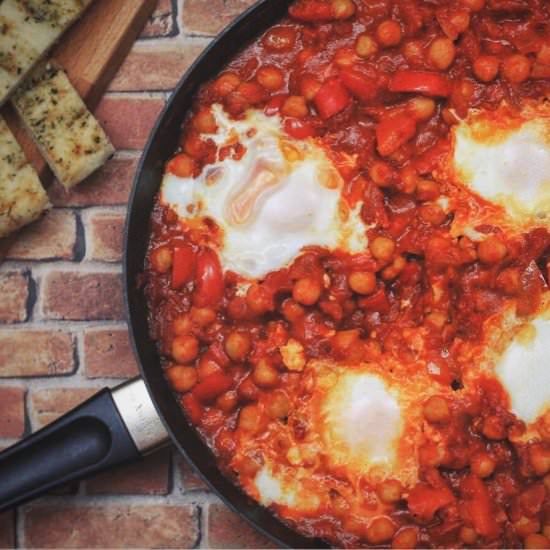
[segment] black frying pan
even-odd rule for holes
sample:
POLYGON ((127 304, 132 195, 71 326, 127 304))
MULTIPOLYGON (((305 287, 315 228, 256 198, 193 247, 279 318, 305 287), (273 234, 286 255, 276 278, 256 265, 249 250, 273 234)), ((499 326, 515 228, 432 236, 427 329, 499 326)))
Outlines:
POLYGON ((159 118, 144 151, 135 180, 126 222, 124 271, 126 305, 132 343, 142 376, 112 390, 105 389, 60 419, 6 450, 0 454, 0 511, 8 509, 47 492, 57 486, 122 463, 136 460, 171 440, 205 480, 232 509, 280 545, 300 548, 327 547, 322 541, 305 538, 286 526, 266 509, 252 501, 219 471, 213 454, 186 420, 162 373, 158 351, 148 332, 146 300, 135 282, 143 269, 149 233, 149 218, 161 180, 165 163, 176 149, 183 119, 199 86, 216 75, 229 60, 247 43, 285 14, 290 0, 260 0, 226 29, 203 53, 183 77, 159 118))

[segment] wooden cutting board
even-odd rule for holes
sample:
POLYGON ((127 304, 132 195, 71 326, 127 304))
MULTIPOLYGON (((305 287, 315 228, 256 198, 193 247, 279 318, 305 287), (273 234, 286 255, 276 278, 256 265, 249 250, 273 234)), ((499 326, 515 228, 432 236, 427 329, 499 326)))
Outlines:
MULTIPOLYGON (((91 110, 96 107, 103 94, 159 0, 95 0, 80 20, 73 25, 49 55, 65 69, 72 83, 91 110)), ((21 126, 9 102, 1 112, 45 185, 49 184, 54 177, 27 133, 21 126)))

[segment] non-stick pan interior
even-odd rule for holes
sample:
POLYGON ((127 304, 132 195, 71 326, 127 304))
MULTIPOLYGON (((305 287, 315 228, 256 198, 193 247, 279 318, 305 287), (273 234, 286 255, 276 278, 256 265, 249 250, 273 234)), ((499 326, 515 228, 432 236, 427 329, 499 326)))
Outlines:
POLYGON ((213 454, 200 438, 194 429, 188 425, 182 411, 162 374, 156 345, 149 337, 148 331, 146 302, 142 291, 137 284, 138 278, 143 269, 149 233, 149 219, 160 184, 164 165, 176 148, 182 122, 198 87, 204 82, 215 76, 232 57, 246 44, 283 16, 291 0, 261 0, 230 25, 204 52, 182 78, 159 118, 143 154, 136 176, 127 219, 125 241, 125 275, 127 310, 132 341, 143 376, 155 401, 158 410, 179 449, 192 463, 196 469, 233 509, 278 543, 286 546, 303 548, 327 546, 320 541, 303 537, 287 527, 267 510, 251 500, 219 471, 213 454))

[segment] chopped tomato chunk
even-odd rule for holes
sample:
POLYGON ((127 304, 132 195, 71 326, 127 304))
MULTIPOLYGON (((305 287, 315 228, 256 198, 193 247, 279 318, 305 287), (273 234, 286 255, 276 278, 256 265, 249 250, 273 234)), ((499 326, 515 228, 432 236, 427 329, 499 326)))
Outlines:
POLYGON ((409 509, 413 514, 424 520, 431 520, 436 512, 440 509, 454 502, 455 497, 448 487, 444 487, 434 488, 424 484, 417 484, 411 491, 407 500, 409 509))
POLYGON ((450 95, 451 91, 450 81, 447 76, 438 73, 426 71, 400 70, 393 75, 389 83, 389 90, 395 92, 412 92, 419 93, 431 96, 437 96, 446 97, 450 95))
POLYGON ((314 97, 314 103, 322 118, 326 119, 331 117, 343 110, 350 104, 351 99, 347 90, 338 79, 331 79, 322 84, 319 90, 314 97))
POLYGON ((310 122, 297 119, 293 118, 289 118, 285 120, 284 125, 285 132, 292 137, 299 139, 304 139, 315 135, 315 128, 310 122))
POLYGON ((203 402, 207 402, 214 399, 231 388, 232 384, 232 379, 228 376, 222 373, 213 373, 197 384, 193 390, 193 395, 199 400, 203 402))

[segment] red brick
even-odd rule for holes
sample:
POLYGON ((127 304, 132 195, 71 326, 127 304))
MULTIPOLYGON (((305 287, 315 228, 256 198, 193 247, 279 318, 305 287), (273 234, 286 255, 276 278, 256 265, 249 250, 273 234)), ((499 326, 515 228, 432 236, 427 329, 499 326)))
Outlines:
POLYGON ((209 504, 208 513, 208 548, 274 548, 278 547, 230 510, 224 504, 209 504))
POLYGON ((6 255, 8 259, 36 260, 57 259, 72 260, 75 255, 75 247, 77 236, 76 216, 73 212, 60 209, 52 209, 36 222, 21 230, 6 251, 6 255))
POLYGON ((24 273, 18 271, 0 272, 0 323, 11 323, 22 322, 27 319, 27 304, 29 297, 28 278, 24 273))
POLYGON ((73 335, 57 331, 32 331, 0 330, 0 377, 50 376, 71 373, 75 370, 74 347, 73 335))
POLYGON ((203 49, 204 45, 189 43, 184 45, 171 43, 155 45, 153 49, 149 43, 137 43, 125 60, 110 86, 110 91, 160 91, 173 89, 185 71, 203 49))
POLYGON ((189 548, 195 545, 199 536, 197 511, 191 505, 169 506, 144 506, 136 505, 130 506, 108 505, 97 507, 84 507, 62 508, 58 506, 35 506, 26 509, 24 546, 46 548, 123 548, 127 547, 148 548, 189 548))
POLYGON ((4 512, 5 513, 0 514, 0 548, 15 548, 15 515, 14 511, 4 512))
POLYGON ((213 36, 217 34, 242 12, 254 3, 254 0, 185 0, 181 16, 182 24, 185 31, 189 33, 195 33, 213 36))
POLYGON ((122 319, 124 311, 123 304, 123 293, 121 277, 118 273, 86 273, 55 271, 47 274, 42 280, 43 310, 45 317, 55 319, 78 320, 115 320, 122 319))
POLYGON ((58 183, 50 188, 50 199, 55 206, 67 206, 82 207, 100 205, 118 205, 127 204, 138 161, 137 157, 121 157, 116 155, 100 169, 68 193, 58 183))
POLYGON ((171 0, 159 0, 157 6, 142 32, 141 36, 146 38, 151 37, 168 36, 174 33, 176 30, 171 0))
POLYGON ((164 105, 164 99, 153 97, 130 97, 123 95, 111 95, 107 94, 101 101, 96 111, 96 116, 105 129, 115 147, 119 149, 142 149, 146 142, 159 113, 164 105))
POLYGON ((86 376, 89 378, 105 377, 110 378, 128 378, 137 375, 139 371, 129 342, 128 333, 127 329, 114 329, 110 330, 102 329, 87 331, 84 336, 84 359, 86 376))
POLYGON ((90 250, 89 255, 90 259, 95 260, 111 262, 116 262, 121 260, 123 248, 123 234, 125 218, 125 214, 107 213, 94 213, 88 221, 88 243, 90 250))
POLYGON ((195 473, 195 472, 191 466, 183 456, 177 453, 175 463, 180 473, 180 478, 182 483, 182 487, 185 491, 200 490, 209 490, 209 488, 199 475, 195 473))
POLYGON ((30 400, 32 425, 35 430, 43 427, 58 418, 65 413, 74 408, 86 400, 99 390, 99 388, 54 388, 31 391, 30 400))
POLYGON ((138 494, 167 495, 170 490, 170 449, 163 449, 135 463, 112 469, 95 477, 86 483, 87 492, 91 494, 138 494))
POLYGON ((25 393, 23 389, 18 387, 0 387, 0 437, 7 438, 21 438, 25 430, 25 407, 24 403, 25 393))

